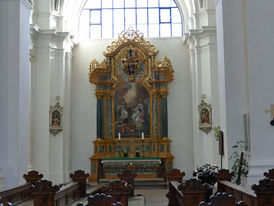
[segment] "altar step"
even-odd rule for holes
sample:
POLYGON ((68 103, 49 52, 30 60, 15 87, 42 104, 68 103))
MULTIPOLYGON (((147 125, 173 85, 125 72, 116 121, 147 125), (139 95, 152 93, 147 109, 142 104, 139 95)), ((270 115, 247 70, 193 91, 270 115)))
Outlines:
MULTIPOLYGON (((164 179, 162 178, 157 178, 147 179, 149 178, 143 179, 139 178, 134 180, 135 185, 135 189, 138 188, 138 189, 141 188, 165 188, 166 185, 164 179)), ((99 183, 101 183, 105 184, 111 181, 112 180, 120 180, 118 179, 109 179, 103 178, 99 180, 99 183)))

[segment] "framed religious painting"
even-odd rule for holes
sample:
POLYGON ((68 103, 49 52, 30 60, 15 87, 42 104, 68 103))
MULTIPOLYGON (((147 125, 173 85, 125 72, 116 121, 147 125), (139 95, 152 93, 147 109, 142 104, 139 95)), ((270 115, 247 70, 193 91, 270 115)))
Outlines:
POLYGON ((199 119, 199 129, 203 131, 207 134, 212 130, 212 109, 211 105, 205 102, 203 97, 199 106, 198 105, 199 119))
POLYGON ((50 106, 50 113, 49 117, 50 121, 50 126, 49 124, 50 131, 54 136, 58 134, 59 132, 63 131, 63 125, 62 121, 63 115, 63 108, 58 101, 54 106, 50 106))

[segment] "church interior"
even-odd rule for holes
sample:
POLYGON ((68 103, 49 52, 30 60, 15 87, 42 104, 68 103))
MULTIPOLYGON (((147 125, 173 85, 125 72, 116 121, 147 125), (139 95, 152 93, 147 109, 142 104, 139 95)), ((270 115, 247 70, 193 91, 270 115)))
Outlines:
POLYGON ((210 200, 205 190, 234 193, 236 200, 244 200, 249 205, 266 205, 270 198, 274 203, 274 181, 267 182, 274 179, 274 138, 273 51, 274 43, 272 35, 274 31, 273 10, 274 0, 57 0, 0 0, 0 172, 0 204, 5 202, 18 203, 20 195, 9 195, 10 199, 4 199, 12 189, 25 184, 24 194, 28 193, 31 183, 41 190, 34 190, 29 198, 34 202, 19 204, 36 206, 91 205, 86 200, 89 193, 100 199, 98 192, 113 195, 111 202, 102 205, 194 205, 207 205, 210 200), (184 193, 188 184, 198 185, 202 182, 210 185, 207 189, 200 185, 203 191, 199 197, 195 196, 195 204, 188 202, 189 193, 184 193), (57 194, 66 191, 74 197, 54 202, 40 198, 44 191, 44 187, 57 194), (268 200, 259 192, 261 184, 266 184, 269 192, 268 200), (236 195, 242 187, 251 199, 236 195), (119 188, 119 195, 109 192, 111 187, 119 188), (46 181, 47 186, 41 186, 42 178, 46 181), (87 202, 79 204, 81 196, 87 202), (77 193, 71 192, 75 186, 77 193), (233 187, 237 192, 226 188, 233 187), (150 186, 144 189, 142 184, 150 186))

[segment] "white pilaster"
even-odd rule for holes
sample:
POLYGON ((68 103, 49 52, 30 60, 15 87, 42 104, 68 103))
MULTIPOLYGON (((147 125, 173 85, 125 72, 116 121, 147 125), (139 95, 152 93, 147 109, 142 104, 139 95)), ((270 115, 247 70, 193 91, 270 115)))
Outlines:
POLYGON ((65 174, 69 169, 69 150, 68 142, 70 139, 70 132, 68 129, 66 134, 62 131, 55 136, 49 132, 49 109, 50 105, 54 106, 58 101, 64 108, 64 112, 66 112, 65 119, 63 117, 63 124, 66 119, 66 123, 69 123, 70 111, 69 106, 68 109, 63 105, 69 104, 65 91, 66 84, 71 84, 66 82, 71 80, 66 75, 67 69, 65 53, 66 52, 65 39, 69 38, 69 33, 64 33, 56 32, 56 30, 43 30, 33 26, 32 31, 35 41, 36 50, 35 57, 35 68, 34 68, 36 84, 35 83, 34 101, 33 134, 33 162, 34 168, 37 168, 41 172, 45 174, 49 179, 55 183, 63 183, 66 177, 65 174), (58 95, 59 100, 55 100, 58 95))
POLYGON ((23 174, 27 171, 29 154, 30 119, 30 80, 29 53, 29 22, 30 10, 33 2, 29 0, 0 0, 0 37, 1 35, 0 44, 0 106, 1 104, 0 113, 1 118, 0 121, 0 162, 2 174, 1 178, 6 186, 16 185, 23 182, 23 174))
POLYGON ((188 41, 184 41, 188 44, 190 52, 190 56, 192 80, 192 87, 193 117, 193 134, 194 156, 194 167, 203 165, 203 164, 207 163, 220 165, 220 161, 221 157, 219 156, 218 151, 217 143, 214 137, 213 132, 207 134, 199 129, 199 119, 198 106, 201 102, 201 97, 204 93, 206 96, 206 102, 212 105, 213 109, 212 120, 213 118, 213 126, 219 123, 219 105, 218 82, 217 59, 216 44, 216 31, 215 27, 208 27, 203 27, 198 30, 190 30, 188 37, 188 41))

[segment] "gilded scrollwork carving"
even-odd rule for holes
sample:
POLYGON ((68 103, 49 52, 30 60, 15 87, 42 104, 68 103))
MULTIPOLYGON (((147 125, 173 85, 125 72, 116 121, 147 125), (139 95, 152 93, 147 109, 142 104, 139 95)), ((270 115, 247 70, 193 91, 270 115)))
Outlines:
POLYGON ((159 52, 155 47, 155 46, 150 44, 150 42, 146 41, 145 41, 143 33, 137 30, 138 31, 133 30, 133 28, 129 28, 129 29, 120 33, 117 41, 113 41, 110 46, 109 45, 104 53, 104 56, 108 57, 109 56, 113 56, 118 53, 121 48, 130 44, 132 44, 141 48, 145 51, 146 51, 149 56, 156 56, 159 52))
POLYGON ((108 64, 107 60, 105 60, 100 63, 95 59, 94 58, 90 64, 89 80, 91 84, 92 83, 98 85, 102 84, 103 85, 111 85, 115 82, 111 79, 108 79, 108 76, 111 72, 111 68, 108 64))
POLYGON ((168 59, 165 55, 161 61, 156 58, 154 62, 154 66, 152 70, 155 72, 156 76, 156 77, 150 80, 150 83, 161 84, 168 83, 174 80, 174 71, 173 71, 171 63, 169 59, 168 59), (164 78, 159 78, 162 77, 164 78))

